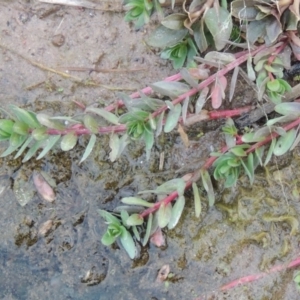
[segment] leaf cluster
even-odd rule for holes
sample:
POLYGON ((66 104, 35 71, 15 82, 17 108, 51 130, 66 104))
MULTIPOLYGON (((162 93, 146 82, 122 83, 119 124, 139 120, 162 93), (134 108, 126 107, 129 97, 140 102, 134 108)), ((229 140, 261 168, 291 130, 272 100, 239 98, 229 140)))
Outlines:
POLYGON ((150 19, 150 17, 154 11, 157 11, 159 15, 162 15, 162 9, 159 1, 157 0, 126 0, 125 3, 124 8, 128 11, 125 15, 124 20, 128 22, 132 22, 135 24, 135 28, 138 29, 142 27, 143 25, 148 23, 150 19))
POLYGON ((254 178, 254 161, 252 152, 248 155, 248 157, 244 149, 250 147, 247 145, 239 145, 241 146, 236 146, 230 149, 230 152, 220 156, 213 164, 214 170, 213 174, 215 179, 219 181, 220 180, 225 180, 224 186, 227 188, 230 187, 235 186, 242 170, 249 176, 250 182, 253 182, 254 178))
POLYGON ((226 46, 227 42, 230 38, 233 26, 230 14, 225 7, 210 7, 205 11, 202 5, 199 5, 199 0, 193 0, 186 13, 175 13, 168 16, 163 19, 160 26, 153 31, 147 40, 148 44, 153 47, 157 47, 163 49, 161 56, 162 58, 171 60, 175 69, 183 67, 185 60, 189 66, 192 64, 193 58, 199 51, 202 52, 206 51, 209 45, 213 45, 217 50, 221 50, 226 46))
POLYGON ((270 62, 268 55, 262 56, 261 55, 257 58, 254 58, 255 66, 255 70, 257 73, 256 84, 259 90, 258 94, 258 98, 261 99, 264 93, 266 92, 272 102, 276 104, 280 103, 283 96, 285 92, 292 90, 290 86, 283 78, 283 74, 284 66, 283 61, 279 57, 275 57, 275 59, 270 62), (276 79, 273 77, 276 76, 276 79))
POLYGON ((122 245, 128 254, 131 259, 134 259, 137 253, 137 250, 133 239, 131 235, 122 223, 120 219, 108 212, 103 210, 99 210, 99 212, 100 216, 104 218, 108 226, 106 231, 101 240, 102 244, 108 246, 112 244, 118 239, 119 239, 122 245))
POLYGON ((246 1, 240 0, 235 0, 231 2, 231 14, 240 21, 241 27, 245 24, 247 24, 246 29, 247 41, 252 44, 259 40, 264 40, 267 45, 269 45, 275 42, 284 30, 289 31, 297 30, 297 25, 299 18, 299 9, 294 9, 292 0, 275 2, 270 0, 258 1, 260 0, 250 0, 246 1))
POLYGON ((98 133, 100 122, 88 113, 92 113, 112 124, 118 124, 118 117, 104 110, 97 108, 87 108, 85 114, 74 118, 63 116, 52 117, 42 113, 37 114, 33 112, 11 105, 10 112, 5 112, 9 117, 9 119, 0 119, 0 141, 7 140, 9 144, 7 149, 1 154, 1 158, 7 156, 17 151, 14 157, 15 159, 19 157, 28 149, 22 161, 25 162, 32 158, 37 153, 39 149, 43 150, 38 154, 37 159, 43 158, 47 153, 58 145, 62 151, 68 151, 73 149, 77 143, 81 131, 84 130, 90 134, 90 139, 80 162, 84 161, 90 154, 96 142, 96 134, 98 133))
POLYGON ((174 69, 178 69, 182 68, 186 60, 188 64, 191 64, 195 55, 196 55, 198 51, 193 41, 189 36, 188 38, 173 46, 165 48, 162 52, 161 54, 161 58, 171 60, 173 65, 174 69))

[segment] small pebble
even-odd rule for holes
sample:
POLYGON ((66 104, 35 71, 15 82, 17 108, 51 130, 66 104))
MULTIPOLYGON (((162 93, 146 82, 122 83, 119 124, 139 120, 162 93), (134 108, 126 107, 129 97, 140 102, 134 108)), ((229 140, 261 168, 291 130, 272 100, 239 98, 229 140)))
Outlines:
POLYGON ((52 228, 53 222, 52 220, 49 220, 45 222, 40 226, 38 234, 41 236, 45 236, 49 233, 52 228))
POLYGON ((55 199, 55 194, 52 188, 51 187, 41 174, 37 173, 34 173, 33 177, 33 181, 36 188, 41 197, 45 200, 49 202, 53 202, 55 199))
POLYGON ((65 40, 65 39, 64 35, 60 34, 56 34, 58 35, 54 35, 52 39, 52 44, 56 47, 60 47, 64 44, 65 40))

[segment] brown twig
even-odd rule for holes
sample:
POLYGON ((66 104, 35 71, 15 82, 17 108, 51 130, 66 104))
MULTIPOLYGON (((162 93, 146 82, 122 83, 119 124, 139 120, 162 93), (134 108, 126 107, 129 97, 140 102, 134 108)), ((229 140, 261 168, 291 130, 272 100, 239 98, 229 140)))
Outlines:
POLYGON ((108 73, 123 73, 138 72, 145 71, 149 69, 150 68, 143 68, 125 69, 109 69, 97 68, 79 67, 57 67, 60 69, 71 71, 83 72, 87 71, 89 72, 108 73))

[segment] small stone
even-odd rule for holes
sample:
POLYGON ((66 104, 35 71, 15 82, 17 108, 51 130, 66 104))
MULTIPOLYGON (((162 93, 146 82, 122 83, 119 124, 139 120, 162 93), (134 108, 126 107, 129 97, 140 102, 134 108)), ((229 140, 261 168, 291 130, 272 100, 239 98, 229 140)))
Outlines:
POLYGON ((33 177, 33 182, 40 196, 45 200, 49 202, 53 202, 55 200, 56 196, 52 188, 42 175, 40 173, 34 172, 33 177))
POLYGON ((56 47, 60 47, 64 44, 65 40, 65 39, 64 35, 60 34, 57 34, 53 36, 52 40, 52 44, 56 47))
POLYGON ((53 224, 53 221, 51 220, 49 220, 45 222, 40 226, 38 233, 41 236, 45 236, 49 233, 52 228, 53 224))

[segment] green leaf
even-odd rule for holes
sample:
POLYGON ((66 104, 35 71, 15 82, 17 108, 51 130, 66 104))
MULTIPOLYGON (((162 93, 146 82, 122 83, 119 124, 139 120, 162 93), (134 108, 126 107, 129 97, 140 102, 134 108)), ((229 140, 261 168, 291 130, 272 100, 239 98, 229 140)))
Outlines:
POLYGON ((295 283, 298 283, 299 285, 300 281, 300 273, 298 270, 297 272, 293 279, 295 283))
POLYGON ((275 104, 277 104, 281 103, 282 95, 276 92, 268 91, 267 90, 267 94, 272 102, 275 104))
POLYGON ((0 119, 0 125, 1 135, 3 134, 7 134, 7 138, 8 137, 13 133, 13 129, 14 123, 12 120, 0 119))
POLYGON ((172 208, 172 211, 170 220, 168 224, 168 229, 173 229, 178 223, 183 211, 185 204, 185 197, 183 196, 179 196, 172 208))
POLYGON ((230 152, 231 152, 235 155, 239 157, 243 157, 248 155, 246 153, 241 147, 237 146, 236 146, 232 148, 231 147, 230 152))
POLYGON ((88 156, 89 156, 92 151, 96 141, 96 135, 94 134, 92 134, 90 138, 89 142, 81 159, 79 163, 80 164, 84 161, 85 161, 88 156))
POLYGON ((266 166, 268 162, 269 162, 272 156, 274 149, 276 145, 276 138, 273 138, 268 151, 264 164, 264 166, 266 166))
MULTIPOLYGON (((100 116, 109 122, 113 124, 118 125, 119 123, 119 118, 115 115, 108 111, 103 109, 91 107, 87 107, 85 111, 87 112, 91 112, 96 114, 100 116)), ((92 132, 95 133, 97 132, 92 132)))
POLYGON ((137 228, 139 227, 136 226, 132 226, 132 230, 137 241, 140 241, 141 239, 139 232, 137 228))
POLYGON ((156 120, 151 116, 153 115, 149 114, 149 119, 148 124, 150 125, 151 129, 152 130, 156 130, 156 120))
POLYGON ((26 154, 22 161, 23 163, 26 162, 34 156, 37 151, 41 146, 43 142, 44 141, 36 141, 31 147, 26 154))
POLYGON ((245 172, 249 178, 251 186, 253 184, 254 178, 254 172, 253 159, 253 155, 251 152, 248 156, 248 159, 246 164, 241 158, 241 163, 243 167, 245 172))
POLYGON ((138 214, 133 214, 129 216, 126 222, 127 225, 129 226, 133 226, 142 225, 144 221, 143 217, 142 217, 138 214))
POLYGON ((121 220, 124 226, 125 225, 127 224, 127 220, 129 217, 129 213, 125 210, 121 210, 120 216, 121 214, 121 220))
POLYGON ((131 259, 134 259, 137 253, 137 250, 134 241, 132 237, 129 233, 125 228, 126 227, 121 226, 122 230, 122 235, 121 233, 120 240, 122 245, 128 254, 131 259))
POLYGON ((172 206, 169 202, 168 204, 162 203, 157 213, 158 217, 158 226, 161 228, 163 228, 168 225, 169 222, 171 218, 172 212, 172 206))
POLYGON ((268 81, 267 86, 267 88, 271 91, 275 92, 279 92, 281 87, 281 86, 278 80, 275 79, 273 80, 268 81))
POLYGON ((132 205, 140 205, 146 207, 153 207, 154 204, 152 203, 150 203, 146 201, 141 198, 135 197, 125 197, 121 199, 121 202, 125 204, 132 205))
POLYGON ((161 194, 168 194, 176 190, 177 191, 179 196, 182 196, 184 192, 185 188, 185 181, 181 178, 175 178, 164 183, 157 188, 156 191, 161 194))
POLYGON ((200 197, 199 190, 195 182, 193 182, 192 186, 194 197, 195 214, 197 218, 199 218, 201 213, 201 201, 200 197))
POLYGON ((249 21, 254 21, 259 11, 259 9, 254 6, 254 2, 252 1, 247 2, 247 5, 245 5, 245 1, 243 0, 236 0, 231 2, 231 12, 234 17, 240 20, 249 21))
POLYGON ((167 133, 171 132, 176 126, 179 120, 181 112, 182 106, 181 108, 181 104, 176 104, 178 105, 175 105, 174 109, 170 111, 169 112, 166 119, 164 128, 164 132, 167 133))
MULTIPOLYGON (((18 149, 21 145, 13 145, 15 146, 10 145, 1 155, 0 157, 5 157, 9 155, 18 149)), ((23 143, 26 139, 26 137, 25 136, 22 136, 23 140, 24 138, 23 143)))
POLYGON ((290 148, 294 142, 296 138, 297 132, 295 129, 291 129, 284 135, 279 137, 274 148, 273 153, 274 155, 279 156, 285 154, 290 148))
POLYGON ((28 135, 29 133, 29 128, 27 124, 23 122, 19 121, 16 121, 14 125, 13 126, 13 132, 14 132, 21 135, 28 135))
POLYGON ((124 124, 128 122, 144 121, 148 116, 149 114, 148 112, 137 109, 135 109, 135 110, 122 115, 121 117, 120 115, 119 122, 123 124, 124 124))
POLYGON ((122 233, 122 229, 120 225, 116 223, 111 223, 109 224, 108 225, 108 230, 110 234, 111 235, 115 237, 119 237, 122 233))
POLYGON ((182 116, 183 124, 185 124, 186 123, 186 119, 187 115, 189 102, 190 98, 188 97, 187 96, 183 103, 182 110, 182 116))
POLYGON ((89 115, 85 115, 83 121, 85 126, 91 133, 96 134, 98 133, 98 124, 96 120, 91 116, 89 115))
POLYGON ((185 28, 178 30, 173 30, 161 25, 154 30, 146 41, 148 45, 152 47, 163 48, 170 47, 182 41, 188 32, 189 31, 185 28))
POLYGON ((39 127, 41 128, 34 129, 31 134, 34 139, 38 141, 39 140, 43 140, 47 138, 48 137, 47 128, 45 127, 39 127))
POLYGON ((215 46, 218 51, 223 49, 226 46, 227 42, 230 38, 231 33, 232 29, 232 19, 230 14, 227 10, 222 7, 221 6, 218 10, 214 7, 207 10, 203 17, 206 25, 208 29, 212 35, 215 43, 215 46))
POLYGON ((206 88, 202 89, 198 98, 195 105, 195 113, 198 114, 200 113, 204 105, 207 98, 207 96, 209 92, 209 88, 208 87, 204 87, 206 88))
POLYGON ((108 246, 114 243, 116 239, 116 237, 109 234, 108 230, 103 236, 101 239, 101 243, 106 246, 108 246))
POLYGON ((40 154, 38 155, 37 160, 41 159, 42 158, 53 148, 60 138, 62 136, 58 135, 52 135, 54 136, 50 136, 47 140, 46 145, 45 144, 44 148, 40 154))
POLYGON ((214 205, 215 201, 215 196, 213 187, 210 176, 207 170, 201 170, 201 175, 203 186, 207 193, 209 204, 210 207, 214 205))
POLYGON ((61 147, 62 151, 68 151, 74 148, 77 142, 77 135, 73 132, 71 132, 62 137, 61 143, 61 147))
MULTIPOLYGON (((255 71, 258 72, 262 71, 264 67, 264 66, 268 61, 268 59, 262 59, 258 61, 255 67, 255 71)), ((265 72, 262 73, 264 74, 260 76, 263 76, 265 79, 266 75, 265 77, 265 72)))
POLYGON ((283 87, 286 92, 288 92, 292 90, 292 89, 288 82, 284 80, 279 78, 280 79, 277 79, 280 83, 282 87, 283 87))
POLYGON ((51 117, 51 120, 60 120, 65 122, 66 123, 81 124, 81 122, 77 120, 74 119, 74 118, 67 116, 55 116, 51 117))
POLYGON ((105 219, 108 224, 114 224, 112 223, 120 225, 120 223, 119 219, 114 216, 110 213, 104 210, 98 210, 99 213, 101 217, 105 219))
POLYGON ((281 103, 276 105, 274 109, 276 112, 282 115, 288 115, 292 114, 298 116, 300 116, 300 103, 298 102, 284 102, 286 103, 281 103))
POLYGON ((14 113, 18 120, 26 124, 31 128, 36 128, 40 127, 40 124, 37 118, 35 113, 27 111, 18 107, 14 105, 10 105, 10 110, 14 113))
POLYGON ((22 155, 22 154, 33 139, 32 136, 29 136, 28 138, 24 143, 15 156, 14 159, 16 159, 20 156, 22 155))
POLYGON ((119 154, 120 156, 126 147, 130 142, 130 140, 127 134, 123 134, 120 139, 120 143, 118 156, 119 154))
POLYGON ((164 195, 169 194, 175 191, 177 191, 177 192, 179 196, 183 195, 185 188, 185 181, 181 178, 177 178, 173 179, 164 183, 158 187, 154 190, 147 190, 138 192, 138 194, 153 193, 159 195, 164 195))
POLYGON ((237 186, 236 185, 238 178, 240 172, 239 169, 236 168, 232 170, 232 171, 226 178, 224 185, 225 188, 229 188, 233 186, 237 186))
MULTIPOLYGON (((289 114, 291 115, 282 116, 277 118, 269 119, 266 124, 266 126, 270 127, 277 123, 282 123, 287 121, 291 121, 293 116, 293 114, 289 114)), ((270 131, 269 129, 269 133, 271 133, 270 131)), ((294 120, 296 118, 295 116, 294 120)))
POLYGON ((154 91, 165 96, 167 96, 171 98, 175 98, 182 94, 183 94, 190 90, 190 88, 187 84, 180 82, 175 82, 161 81, 149 85, 154 91))
POLYGON ((40 124, 52 129, 63 130, 65 127, 60 121, 52 120, 50 116, 49 116, 45 114, 41 113, 36 115, 37 119, 40 124))
POLYGON ((16 134, 18 133, 12 133, 10 139, 10 146, 15 147, 17 148, 21 146, 27 138, 27 136, 16 134))
POLYGON ((264 153, 265 147, 263 146, 261 147, 260 147, 256 149, 255 150, 255 155, 260 165, 263 166, 262 158, 264 153))
POLYGON ((187 16, 186 15, 186 14, 179 13, 176 13, 169 15, 162 20, 161 23, 161 24, 167 28, 174 30, 179 30, 184 28, 184 22, 187 16))
POLYGON ((118 158, 120 144, 120 140, 117 134, 112 134, 110 137, 109 146, 111 149, 111 153, 110 151, 109 157, 112 163, 113 162, 118 158))
POLYGON ((194 32, 194 38, 198 48, 202 54, 208 48, 208 44, 207 39, 205 33, 204 24, 204 20, 203 18, 199 21, 194 23, 192 27, 192 28, 194 32))
POLYGON ((153 215, 151 212, 148 217, 147 225, 146 230, 146 231, 142 245, 143 245, 144 248, 148 242, 148 241, 150 237, 152 225, 153 215))
POLYGON ((183 79, 192 87, 194 88, 198 88, 198 81, 194 79, 194 78, 190 73, 190 72, 187 68, 183 68, 180 70, 180 74, 183 79))

